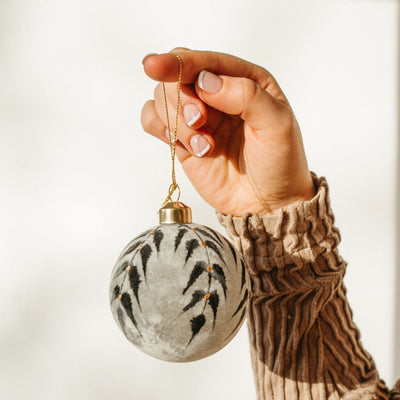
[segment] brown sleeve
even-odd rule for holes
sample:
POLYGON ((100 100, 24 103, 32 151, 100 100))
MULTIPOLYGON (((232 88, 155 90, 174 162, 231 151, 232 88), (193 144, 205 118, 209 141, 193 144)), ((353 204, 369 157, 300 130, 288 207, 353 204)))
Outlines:
POLYGON ((395 385, 391 392, 391 396, 390 399, 393 400, 400 400, 400 378, 395 385))
POLYGON ((331 210, 326 179, 313 176, 317 195, 310 201, 296 203, 263 217, 249 214, 242 217, 235 217, 218 214, 219 219, 245 258, 252 282, 251 304, 248 315, 248 324, 252 359, 258 399, 300 400, 351 399, 389 399, 389 391, 379 378, 372 358, 364 349, 360 341, 360 334, 352 319, 352 313, 347 301, 343 280, 346 264, 339 254, 337 247, 340 241, 339 231, 334 227, 334 217, 331 210))

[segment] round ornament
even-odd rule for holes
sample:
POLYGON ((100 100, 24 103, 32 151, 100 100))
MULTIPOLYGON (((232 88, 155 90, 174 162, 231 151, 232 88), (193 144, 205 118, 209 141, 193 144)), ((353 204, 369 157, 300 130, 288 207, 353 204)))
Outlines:
POLYGON ((243 323, 246 314, 249 290, 249 280, 246 268, 241 256, 228 240, 217 232, 208 227, 190 222, 190 209, 181 203, 171 202, 160 210, 160 224, 136 237, 123 250, 113 270, 110 287, 110 302, 113 315, 118 325, 129 341, 149 355, 162 360, 177 362, 195 361, 215 353, 231 341, 243 323))

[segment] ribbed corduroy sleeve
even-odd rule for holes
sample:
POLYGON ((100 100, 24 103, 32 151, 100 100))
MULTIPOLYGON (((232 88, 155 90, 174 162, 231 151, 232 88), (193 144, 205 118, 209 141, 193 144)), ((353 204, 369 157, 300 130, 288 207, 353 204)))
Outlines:
POLYGON ((312 176, 318 193, 310 201, 298 202, 265 216, 249 215, 238 217, 218 215, 219 219, 244 257, 250 274, 252 285, 248 322, 252 361, 259 400, 278 400, 389 399, 397 399, 394 389, 391 397, 388 390, 379 378, 372 357, 362 348, 359 331, 352 321, 352 313, 347 301, 343 278, 346 266, 337 249, 340 239, 339 231, 334 227, 334 217, 331 210, 326 179, 312 176))

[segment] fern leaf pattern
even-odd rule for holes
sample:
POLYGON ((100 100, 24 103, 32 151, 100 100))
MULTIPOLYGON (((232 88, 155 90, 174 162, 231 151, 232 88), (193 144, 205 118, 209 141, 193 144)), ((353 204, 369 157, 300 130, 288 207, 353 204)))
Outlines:
MULTIPOLYGON (((226 265, 226 261, 222 255, 221 250, 223 243, 219 236, 213 231, 205 227, 197 228, 190 230, 194 233, 188 236, 185 243, 186 254, 185 265, 195 253, 196 255, 201 243, 205 252, 205 258, 209 262, 201 261, 197 261, 194 266, 191 272, 185 288, 182 293, 185 295, 192 287, 199 278, 206 272, 208 276, 208 290, 195 290, 189 303, 183 308, 183 312, 190 310, 203 301, 203 313, 192 319, 191 324, 193 334, 189 344, 192 342, 197 333, 195 326, 200 326, 199 331, 206 322, 206 317, 204 313, 205 308, 208 304, 212 310, 213 320, 213 328, 214 330, 219 304, 220 306, 220 297, 216 289, 211 290, 214 281, 221 288, 225 299, 227 295, 227 283, 225 273, 221 265, 226 265), (211 258, 215 261, 215 257, 211 257, 212 252, 218 257, 222 264, 218 263, 210 263, 211 258)), ((188 230, 181 228, 178 233, 175 239, 175 251, 179 246, 188 230)), ((229 242, 225 240, 229 248, 237 271, 238 267, 238 259, 236 251, 229 242)), ((241 288, 242 291, 246 281, 246 277, 243 262, 242 261, 241 288)), ((243 298, 234 315, 242 309, 245 303, 243 298)), ((247 300, 247 292, 245 296, 247 300)))
POLYGON ((223 245, 222 240, 212 231, 208 232, 204 226, 204 229, 200 228, 196 228, 196 231, 212 240, 216 240, 221 246, 223 245))
POLYGON ((188 344, 189 346, 191 342, 192 342, 194 338, 199 332, 206 322, 206 319, 203 313, 191 319, 190 323, 191 323, 192 336, 188 344))
MULTIPOLYGON (((188 331, 184 341, 184 346, 194 345, 200 332, 211 331, 222 326, 231 319, 236 331, 246 314, 248 294, 248 282, 246 267, 237 251, 230 242, 208 227, 194 224, 180 224, 173 227, 159 226, 145 232, 130 242, 122 252, 113 271, 112 282, 110 286, 110 299, 115 319, 127 338, 134 342, 142 337, 141 324, 146 322, 146 314, 154 304, 152 300, 157 294, 156 284, 161 285, 157 278, 174 279, 181 296, 185 296, 183 305, 180 300, 178 311, 184 320, 188 331), (233 302, 231 292, 235 293, 233 302), (173 264, 177 260, 178 264, 173 264)), ((165 294, 165 287, 158 292, 165 294)), ((172 298, 178 294, 171 292, 172 298)), ((168 302, 159 301, 160 305, 168 302)))
POLYGON ((202 290, 196 290, 192 295, 192 299, 190 303, 183 308, 184 313, 186 311, 187 311, 192 308, 202 300, 206 294, 206 291, 202 290))
POLYGON ((117 299, 120 293, 120 288, 117 284, 114 288, 113 293, 113 300, 117 299))
POLYGON ((117 318, 119 322, 121 328, 124 333, 125 334, 126 334, 125 323, 125 321, 122 309, 119 307, 117 310, 117 318))
POLYGON ((164 233, 160 230, 155 230, 153 234, 153 241, 156 246, 158 253, 160 250, 160 246, 161 242, 164 237, 164 233))
POLYGON ((175 252, 176 252, 181 242, 183 237, 188 231, 188 229, 186 228, 182 228, 178 230, 178 234, 175 239, 175 252))
POLYGON ((140 311, 141 307, 139 297, 139 286, 141 282, 137 267, 136 266, 132 266, 129 271, 129 278, 130 286, 134 294, 138 304, 140 311))
POLYGON ((218 294, 216 290, 214 290, 210 295, 208 304, 209 304, 213 312, 213 318, 214 316, 213 323, 213 328, 215 328, 215 324, 216 318, 219 302, 219 298, 218 294))
POLYGON ((198 261, 195 266, 191 273, 188 281, 186 286, 183 290, 183 294, 186 294, 187 290, 191 287, 201 274, 206 271, 207 263, 203 261, 198 261))
POLYGON ((207 240, 206 243, 205 241, 207 247, 213 250, 218 256, 223 263, 225 263, 225 261, 220 251, 216 245, 212 242, 207 240))
POLYGON ((198 240, 196 239, 191 239, 191 240, 187 242, 185 246, 186 246, 187 253, 185 261, 186 264, 187 262, 192 255, 195 249, 197 249, 200 245, 198 240))
POLYGON ((246 303, 248 299, 248 291, 247 288, 243 297, 236 310, 232 316, 232 318, 237 314, 246 303))
POLYGON ((140 249, 140 253, 142 262, 143 271, 145 279, 146 279, 146 275, 147 265, 149 259, 152 253, 152 249, 150 245, 148 244, 145 245, 145 246, 140 249))
POLYGON ((142 336, 137 324, 136 320, 133 314, 132 303, 130 295, 128 293, 124 292, 121 296, 121 303, 127 314, 129 318, 137 330, 140 335, 141 336, 142 336))
POLYGON ((118 268, 115 274, 117 275, 115 276, 119 276, 127 271, 126 270, 126 269, 129 264, 129 262, 128 261, 124 261, 118 268))
POLYGON ((148 230, 146 231, 137 237, 132 241, 128 244, 119 257, 119 259, 121 259, 125 257, 127 255, 131 253, 137 249, 138 247, 142 245, 148 235, 151 231, 152 230, 148 230))
POLYGON ((217 280, 222 287, 223 289, 224 295, 226 298, 226 293, 227 289, 226 278, 223 269, 217 264, 213 264, 213 268, 211 273, 210 271, 210 275, 217 280))

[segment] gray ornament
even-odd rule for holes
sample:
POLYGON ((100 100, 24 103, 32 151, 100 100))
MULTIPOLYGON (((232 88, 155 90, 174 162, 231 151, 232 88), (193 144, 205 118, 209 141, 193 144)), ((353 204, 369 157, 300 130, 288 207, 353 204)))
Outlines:
POLYGON ((130 342, 149 355, 159 359, 175 362, 186 362, 198 360, 215 353, 229 343, 239 330, 244 321, 246 315, 250 284, 246 268, 241 256, 228 240, 215 231, 205 226, 191 223, 165 223, 157 226, 133 239, 125 248, 118 259, 112 273, 110 288, 110 304, 115 321, 130 342))

